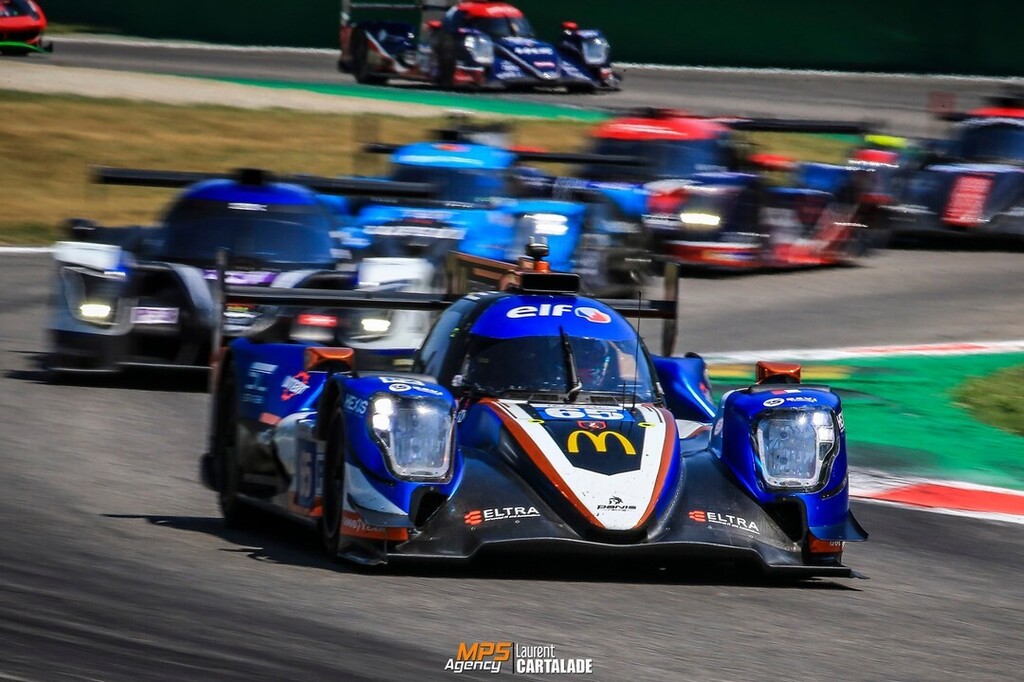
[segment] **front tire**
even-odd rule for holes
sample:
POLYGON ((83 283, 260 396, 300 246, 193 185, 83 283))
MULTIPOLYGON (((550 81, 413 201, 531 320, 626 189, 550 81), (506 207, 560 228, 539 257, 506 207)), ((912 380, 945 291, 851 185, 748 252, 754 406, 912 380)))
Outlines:
POLYGON ((373 73, 369 61, 369 39, 364 30, 358 30, 352 38, 352 73, 358 83, 368 85, 383 85, 387 83, 387 78, 373 73))
POLYGON ((320 524, 322 540, 325 551, 332 557, 337 557, 342 547, 342 524, 344 493, 345 446, 343 413, 338 405, 332 412, 328 428, 322 487, 322 514, 320 524))
POLYGON ((259 518, 258 510, 248 504, 240 494, 241 484, 241 469, 238 462, 237 451, 238 435, 237 404, 233 368, 229 366, 224 369, 227 376, 222 385, 218 397, 213 454, 221 464, 220 479, 219 505, 226 525, 230 528, 239 529, 247 529, 255 526, 259 518))

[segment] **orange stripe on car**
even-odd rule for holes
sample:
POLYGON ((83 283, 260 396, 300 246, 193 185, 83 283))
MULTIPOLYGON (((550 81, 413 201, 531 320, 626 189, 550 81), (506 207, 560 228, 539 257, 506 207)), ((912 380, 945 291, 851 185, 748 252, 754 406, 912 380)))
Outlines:
POLYGON ((537 468, 546 476, 555 487, 576 509, 585 518, 593 524, 601 528, 605 527, 595 515, 579 500, 570 487, 560 476, 537 445, 526 431, 510 413, 499 403, 489 398, 484 398, 480 403, 486 405, 498 415, 504 425, 523 449, 537 468))

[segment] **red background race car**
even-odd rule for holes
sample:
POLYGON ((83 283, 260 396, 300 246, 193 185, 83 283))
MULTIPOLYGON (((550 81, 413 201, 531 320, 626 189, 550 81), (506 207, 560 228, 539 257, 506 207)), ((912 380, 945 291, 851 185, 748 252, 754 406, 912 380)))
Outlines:
POLYGON ((32 51, 52 51, 52 44, 43 42, 43 37, 47 24, 46 18, 38 4, 31 0, 0 0, 0 54, 25 55, 32 51))

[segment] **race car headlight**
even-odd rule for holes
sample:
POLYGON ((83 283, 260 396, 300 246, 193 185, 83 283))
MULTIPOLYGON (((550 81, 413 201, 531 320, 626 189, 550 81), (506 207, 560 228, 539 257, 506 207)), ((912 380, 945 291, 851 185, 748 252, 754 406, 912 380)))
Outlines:
POLYGON ((607 40, 602 37, 597 37, 586 40, 582 44, 582 51, 585 62, 591 66, 597 66, 605 64, 608 60, 610 51, 610 46, 607 40))
POLYGON ((492 41, 487 35, 472 33, 465 36, 464 44, 466 49, 475 62, 482 65, 491 65, 494 61, 494 45, 492 41))
POLYGON ((689 227, 700 227, 715 228, 719 226, 721 222, 721 217, 714 214, 699 212, 683 212, 679 214, 680 223, 689 227))
POLYGON ((755 451, 760 471, 768 488, 784 490, 812 489, 822 484, 826 478, 838 448, 835 419, 831 410, 815 409, 811 410, 777 410, 769 413, 758 421, 754 428, 755 451))
POLYGON ((546 213, 524 214, 520 219, 520 228, 523 235, 527 237, 531 235, 544 237, 553 236, 563 236, 569 231, 568 219, 562 215, 546 213))
POLYGON ((68 308, 77 319, 96 324, 113 324, 117 308, 117 303, 127 275, 119 270, 109 271, 101 271, 78 267, 68 266, 60 269, 68 308))
POLYGON ((452 461, 452 446, 454 417, 451 407, 445 402, 429 398, 410 398, 380 393, 371 398, 367 416, 369 432, 382 451, 389 468, 397 477, 410 480, 443 480, 449 475, 452 461))

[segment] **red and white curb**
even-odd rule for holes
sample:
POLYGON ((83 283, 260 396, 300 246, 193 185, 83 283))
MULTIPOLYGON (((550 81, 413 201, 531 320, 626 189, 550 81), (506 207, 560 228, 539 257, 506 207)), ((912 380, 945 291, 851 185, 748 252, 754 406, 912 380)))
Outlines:
POLYGON ((850 472, 851 496, 858 499, 945 514, 1020 524, 1024 525, 1024 492, 1010 489, 953 481, 916 478, 901 478, 881 472, 855 469, 850 472))

